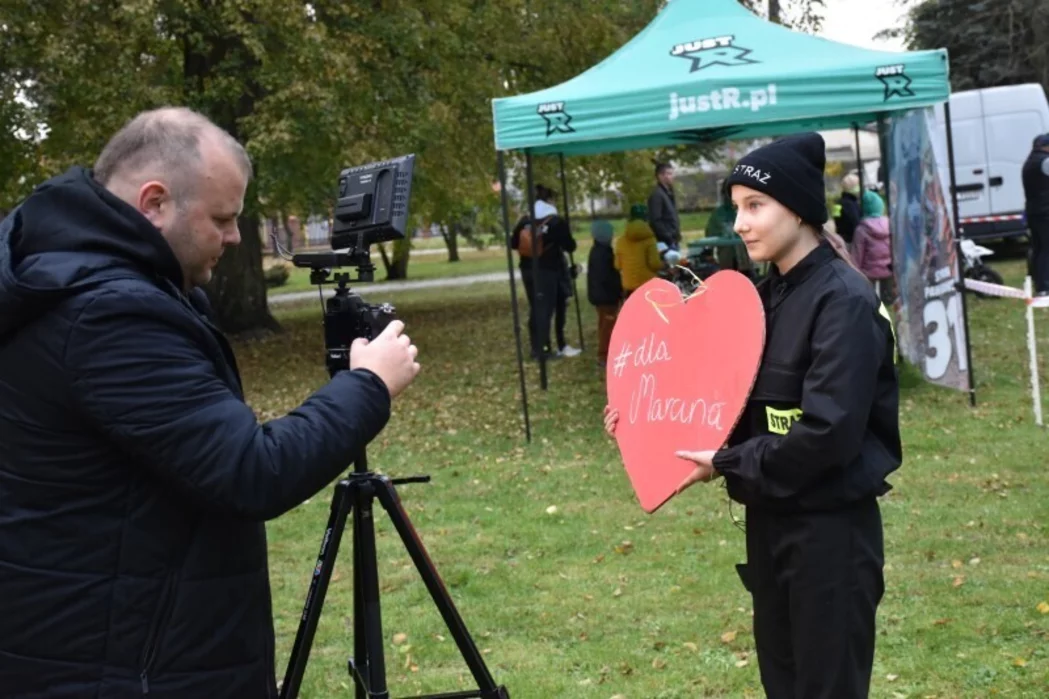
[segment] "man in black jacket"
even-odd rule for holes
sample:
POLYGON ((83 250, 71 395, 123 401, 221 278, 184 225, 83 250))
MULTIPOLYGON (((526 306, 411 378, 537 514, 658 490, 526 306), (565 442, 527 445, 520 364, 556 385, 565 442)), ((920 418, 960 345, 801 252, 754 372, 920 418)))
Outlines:
POLYGON ((1027 222, 1030 232, 1030 273, 1033 278, 1035 291, 1039 296, 1049 294, 1049 133, 1034 138, 1032 152, 1022 168, 1022 179, 1024 187, 1026 204, 1025 209, 1027 222))
POLYGON ((648 221, 654 232, 658 241, 666 244, 668 248, 676 250, 680 248, 681 235, 679 218, 673 186, 674 171, 672 166, 666 163, 661 163, 656 166, 655 174, 657 182, 648 199, 648 221))
POLYGON ((276 698, 273 630, 264 522, 290 510, 337 478, 388 422, 391 399, 407 387, 418 371, 417 352, 397 320, 371 343, 356 342, 349 365, 287 417, 260 424, 246 403, 231 346, 209 320, 202 290, 225 247, 240 243, 237 220, 252 167, 243 149, 227 134, 191 110, 168 108, 139 115, 114 136, 91 171, 76 167, 42 185, 0 224, 0 552, 0 692, 6 699, 163 697, 276 698))

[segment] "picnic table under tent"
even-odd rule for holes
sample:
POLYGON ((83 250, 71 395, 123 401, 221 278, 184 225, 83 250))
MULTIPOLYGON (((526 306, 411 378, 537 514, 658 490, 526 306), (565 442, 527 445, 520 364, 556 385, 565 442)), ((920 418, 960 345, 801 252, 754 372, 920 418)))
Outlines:
MULTIPOLYGON (((957 221, 950 112, 948 55, 946 51, 886 52, 853 46, 794 31, 759 18, 734 0, 670 0, 649 24, 623 46, 595 66, 562 83, 534 92, 492 100, 495 144, 498 160, 526 438, 532 439, 510 238, 505 152, 516 151, 524 153, 529 216, 534 216, 533 155, 556 155, 560 158, 562 189, 564 182, 564 157, 784 135, 794 132, 854 128, 877 121, 892 113, 943 104, 946 111, 951 196, 957 221)), ((539 355, 540 387, 548 388, 546 358, 539 355)), ((568 191, 563 191, 566 218, 568 214, 568 191)))

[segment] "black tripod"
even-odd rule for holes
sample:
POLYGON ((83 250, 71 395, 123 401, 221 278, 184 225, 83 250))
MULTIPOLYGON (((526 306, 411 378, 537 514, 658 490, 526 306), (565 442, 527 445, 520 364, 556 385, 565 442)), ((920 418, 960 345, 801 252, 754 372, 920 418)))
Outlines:
MULTIPOLYGON (((390 699, 386 681, 373 514, 373 501, 377 498, 388 514, 480 689, 424 696, 416 699, 509 699, 508 691, 495 683, 399 499, 394 486, 398 484, 429 482, 429 476, 395 479, 369 472, 366 452, 362 452, 351 473, 337 484, 331 505, 330 513, 280 695, 282 699, 294 699, 298 694, 348 515, 353 514, 354 654, 347 664, 356 686, 356 699, 390 699)), ((370 323, 365 316, 370 308, 345 286, 347 275, 341 275, 335 297, 329 299, 324 319, 329 374, 348 367, 348 348, 362 327, 370 323)), ((327 270, 315 269, 312 278, 326 279, 327 270)), ((393 312, 388 305, 385 312, 393 312)))

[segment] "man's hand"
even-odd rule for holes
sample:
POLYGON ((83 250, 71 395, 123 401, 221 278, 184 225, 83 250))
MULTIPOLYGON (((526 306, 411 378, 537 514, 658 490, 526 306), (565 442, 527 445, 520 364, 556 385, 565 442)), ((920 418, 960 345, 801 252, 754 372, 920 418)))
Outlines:
POLYGON ((420 369, 420 365, 415 361, 418 353, 417 347, 412 344, 408 335, 403 334, 404 324, 401 320, 393 320, 372 342, 362 338, 355 340, 350 349, 350 369, 369 369, 384 382, 392 398, 398 396, 414 379, 420 369))
POLYGON ((711 451, 690 452, 688 451, 678 451, 675 455, 685 460, 693 462, 697 467, 689 474, 675 490, 675 494, 678 494, 697 482, 709 482, 719 475, 713 466, 712 462, 715 452, 711 451))

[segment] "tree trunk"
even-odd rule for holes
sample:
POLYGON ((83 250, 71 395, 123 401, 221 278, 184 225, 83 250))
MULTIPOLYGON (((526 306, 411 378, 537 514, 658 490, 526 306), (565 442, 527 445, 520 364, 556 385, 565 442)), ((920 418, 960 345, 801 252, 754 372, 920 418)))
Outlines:
POLYGON ((392 258, 387 268, 387 280, 400 280, 407 279, 407 272, 410 250, 410 241, 406 238, 392 242, 393 251, 392 258))
POLYGON ((770 22, 777 24, 781 24, 781 17, 780 4, 779 0, 769 0, 768 18, 770 22))
POLYGON ((440 228, 443 237, 446 243, 446 247, 448 251, 448 262, 456 262, 460 261, 458 246, 459 234, 459 224, 453 223, 450 227, 441 223, 440 228))
MULTIPOLYGON (((208 94, 210 82, 221 80, 226 65, 237 62, 245 72, 259 61, 236 36, 226 33, 209 23, 207 15, 190 10, 184 17, 186 34, 182 37, 184 93, 190 105, 199 109, 234 138, 240 141, 239 122, 253 114, 255 103, 264 93, 256 81, 249 81, 239 96, 226 95, 216 98, 208 94)), ((260 221, 260 208, 257 189, 258 173, 256 164, 255 178, 249 185, 245 195, 243 215, 237 220, 241 236, 241 244, 226 251, 214 271, 212 280, 206 288, 219 328, 228 333, 279 331, 280 327, 269 311, 266 286, 262 266, 262 242, 259 231, 260 221)))

